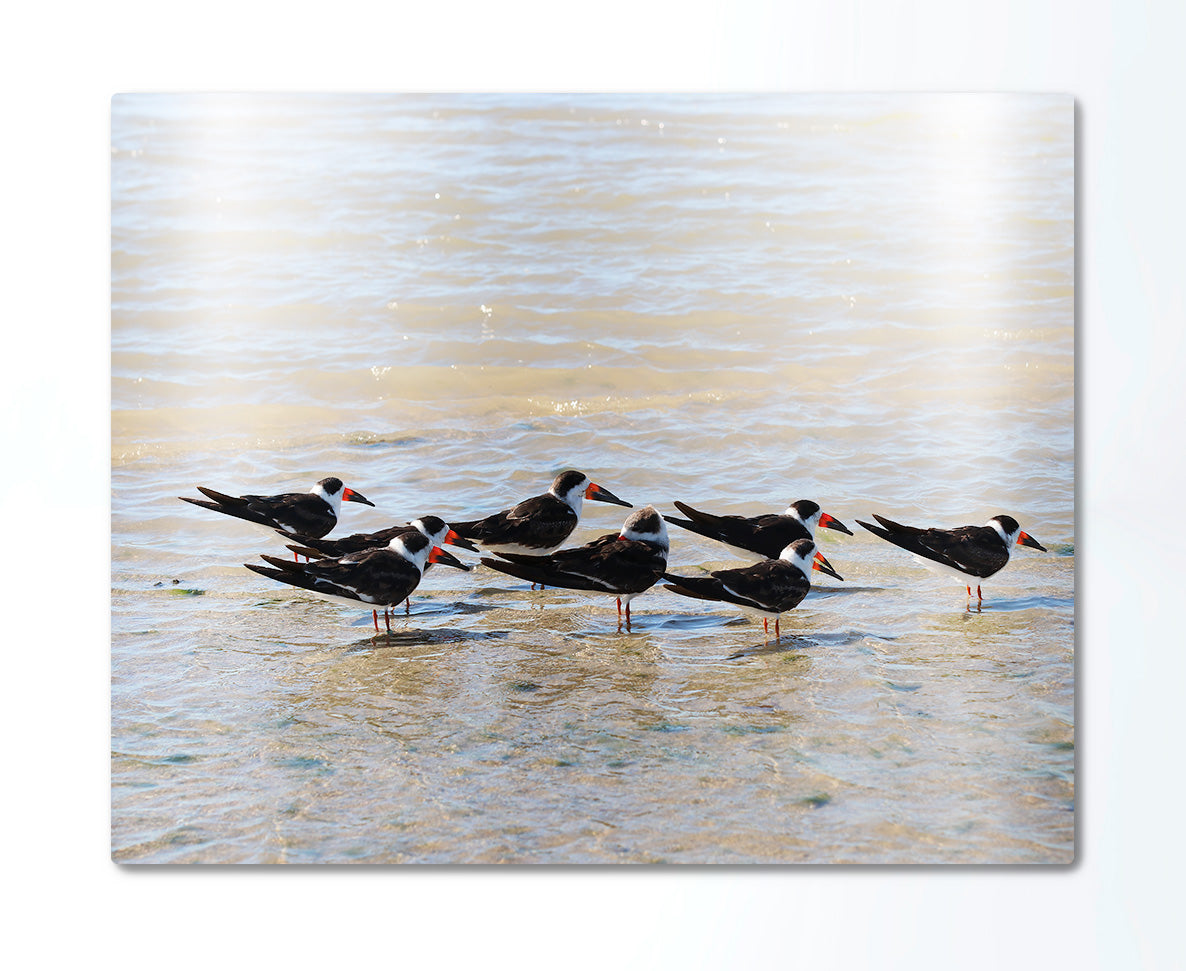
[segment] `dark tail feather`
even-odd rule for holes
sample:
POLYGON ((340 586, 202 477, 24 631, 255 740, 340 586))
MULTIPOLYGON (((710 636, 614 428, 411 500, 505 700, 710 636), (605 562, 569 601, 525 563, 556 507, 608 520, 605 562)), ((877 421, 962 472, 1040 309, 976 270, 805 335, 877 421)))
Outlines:
POLYGON ((520 579, 550 587, 597 592, 614 592, 606 584, 599 582, 595 579, 577 574, 543 570, 531 564, 514 562, 485 557, 480 562, 498 571, 520 579))
POLYGON ((527 566, 538 566, 540 562, 546 559, 546 555, 499 552, 496 555, 503 560, 527 566))
POLYGON ((198 491, 220 505, 233 506, 240 506, 248 504, 248 500, 239 497, 235 497, 220 493, 215 490, 200 486, 198 486, 198 491))
POLYGON ((895 522, 877 514, 873 514, 873 517, 889 531, 906 533, 916 535, 925 532, 923 528, 908 526, 895 522))
POLYGON ((265 577, 287 583, 291 583, 294 578, 293 575, 280 570, 251 563, 248 563, 243 565, 250 570, 265 577))
POLYGON ((207 501, 184 497, 178 497, 183 501, 238 518, 244 521, 275 528, 269 518, 252 509, 247 500, 224 495, 203 487, 197 487, 205 494, 211 497, 215 501, 207 501))
POLYGON ((181 500, 201 507, 217 511, 221 511, 221 507, 217 503, 209 501, 185 497, 177 497, 181 500))
POLYGON ((303 568, 295 562, 290 561, 265 554, 261 554, 262 559, 276 567, 288 577, 295 575, 299 576, 303 574, 303 568))
POLYGON ((680 501, 676 500, 673 501, 673 505, 691 519, 695 520, 704 514, 680 501))
POLYGON ((890 535, 888 531, 882 528, 860 520, 856 520, 857 524, 866 530, 883 539, 890 540, 890 535))
POLYGON ((883 529, 858 520, 858 524, 880 538, 911 553, 933 560, 941 562, 933 551, 927 548, 918 537, 924 530, 911 527, 904 527, 874 514, 876 518, 891 528, 883 529))
POLYGON ((716 602, 719 598, 706 596, 689 589, 676 584, 663 584, 665 588, 672 591, 677 594, 685 596, 690 598, 716 602))
POLYGON ((673 504, 693 522, 702 526, 713 527, 718 526, 722 517, 701 511, 677 500, 673 504))
POLYGON ((542 583, 540 571, 530 565, 488 557, 482 557, 479 562, 499 572, 533 583, 542 583))
POLYGON ((325 558, 327 554, 317 549, 310 547, 302 546, 295 544, 286 544, 286 548, 297 554, 304 556, 308 559, 318 559, 325 558))
MULTIPOLYGON (((708 538, 716 538, 711 526, 707 526, 691 519, 680 519, 676 517, 663 515, 663 519, 667 522, 708 538)), ((687 514, 696 514, 696 511, 677 501, 674 504, 687 514)))
POLYGON ((691 578, 665 573, 662 578, 671 582, 664 584, 664 586, 676 593, 697 599, 717 601, 721 599, 717 592, 717 581, 713 578, 691 578))
MULTIPOLYGON (((306 574, 283 569, 273 569, 249 563, 243 565, 250 570, 259 574, 288 585, 313 591, 318 589, 314 578, 306 574)), ((281 566, 293 567, 292 563, 265 557, 271 562, 281 566)))

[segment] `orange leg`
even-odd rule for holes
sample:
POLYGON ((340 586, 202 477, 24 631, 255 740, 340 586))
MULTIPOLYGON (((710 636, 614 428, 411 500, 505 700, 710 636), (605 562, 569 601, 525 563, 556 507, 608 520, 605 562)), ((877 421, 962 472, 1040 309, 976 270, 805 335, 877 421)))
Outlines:
POLYGON ((373 620, 376 632, 379 632, 377 621, 377 610, 374 608, 372 612, 373 616, 373 620))
POLYGON ((776 617, 775 627, 776 633, 776 641, 780 641, 780 635, 779 618, 776 617))

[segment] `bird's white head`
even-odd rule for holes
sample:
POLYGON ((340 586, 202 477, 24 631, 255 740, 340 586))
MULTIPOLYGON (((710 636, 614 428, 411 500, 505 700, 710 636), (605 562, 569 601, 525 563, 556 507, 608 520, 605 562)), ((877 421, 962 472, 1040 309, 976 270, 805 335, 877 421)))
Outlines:
POLYGON ((432 545, 439 546, 445 543, 451 528, 437 516, 429 515, 414 520, 409 524, 427 538, 432 545))
POLYGON ((802 570, 809 579, 812 571, 812 564, 816 551, 816 547, 813 541, 805 539, 798 539, 789 544, 781 551, 779 559, 792 564, 802 570))
POLYGON ((984 525, 994 529, 1000 537, 1007 550, 1011 551, 1022 529, 1015 519, 1006 515, 999 515, 991 518, 984 525))
POLYGON ((798 519, 807 529, 813 537, 820 522, 822 511, 821 507, 813 501, 802 499, 791 503, 784 512, 784 515, 798 519))
POLYGON ((549 489, 549 493, 569 505, 579 516, 582 511, 585 494, 590 484, 588 477, 579 471, 569 470, 558 475, 554 480, 549 489))
POLYGON ((838 579, 843 579, 834 569, 812 540, 800 539, 794 541, 783 549, 779 558, 799 568, 810 582, 812 578, 812 571, 816 570, 838 579))
POLYGON ((637 510, 626 519, 620 533, 620 538, 651 543, 662 547, 665 551, 669 549, 669 539, 664 520, 655 507, 648 505, 637 510))
POLYGON ((403 557, 415 566, 422 574, 425 568, 434 545, 432 541, 420 531, 394 536, 388 547, 403 557))
POLYGON ((1019 523, 1012 517, 1004 514, 992 517, 985 525, 996 530, 1005 545, 1007 553, 1011 554, 1015 544, 1026 546, 1045 552, 1046 548, 1031 536, 1022 530, 1019 523))
POLYGON ((309 491, 313 494, 317 495, 330 505, 336 516, 340 514, 341 505, 344 500, 374 506, 374 504, 359 493, 345 486, 339 478, 331 476, 321 480, 309 491))
POLYGON ((336 516, 340 511, 345 487, 342 481, 335 477, 327 477, 316 483, 309 492, 318 496, 330 505, 336 516))

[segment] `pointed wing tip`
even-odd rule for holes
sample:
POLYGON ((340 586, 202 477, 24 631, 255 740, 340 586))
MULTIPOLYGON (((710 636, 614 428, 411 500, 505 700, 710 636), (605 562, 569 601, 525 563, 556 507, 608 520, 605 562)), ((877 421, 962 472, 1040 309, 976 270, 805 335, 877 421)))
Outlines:
POLYGON ((266 562, 286 573, 301 572, 296 563, 267 554, 260 554, 261 558, 266 562))
POLYGON ((876 513, 872 513, 873 518, 885 528, 890 531, 917 534, 925 531, 915 527, 909 527, 876 513))

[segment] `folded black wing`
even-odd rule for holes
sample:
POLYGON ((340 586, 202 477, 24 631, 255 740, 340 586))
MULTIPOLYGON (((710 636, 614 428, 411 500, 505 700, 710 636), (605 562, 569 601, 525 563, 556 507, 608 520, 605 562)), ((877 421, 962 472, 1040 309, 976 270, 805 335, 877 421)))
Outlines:
POLYGON ((997 532, 989 526, 965 526, 947 530, 906 526, 878 515, 874 514, 881 526, 875 526, 858 520, 858 524, 878 536, 916 555, 982 579, 995 574, 1008 562, 1009 552, 997 532))

